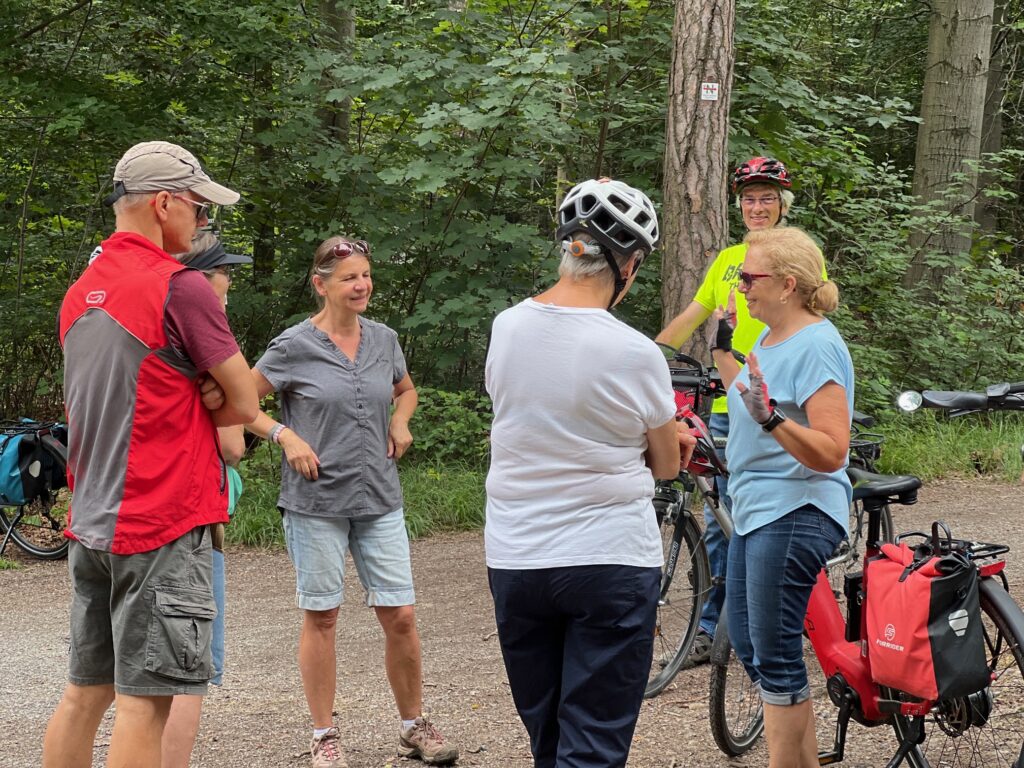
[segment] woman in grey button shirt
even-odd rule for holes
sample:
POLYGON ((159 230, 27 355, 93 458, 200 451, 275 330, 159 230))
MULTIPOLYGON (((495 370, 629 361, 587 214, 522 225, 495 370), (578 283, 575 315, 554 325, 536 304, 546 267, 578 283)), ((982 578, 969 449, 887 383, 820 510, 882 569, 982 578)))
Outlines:
POLYGON ((416 627, 410 558, 396 462, 413 442, 408 423, 418 401, 396 333, 385 325, 363 318, 372 290, 369 246, 363 241, 332 236, 316 250, 311 278, 321 311, 276 337, 252 370, 260 396, 278 391, 282 419, 279 424, 263 413, 249 429, 280 444, 283 448, 282 483, 278 504, 282 511, 287 545, 297 575, 297 603, 304 613, 299 645, 300 672, 314 727, 311 749, 313 768, 345 766, 333 713, 336 684, 335 634, 338 609, 344 598, 344 563, 346 550, 351 550, 357 573, 385 634, 385 666, 401 719, 399 754, 434 764, 454 763, 458 753, 423 715, 420 643, 416 627))

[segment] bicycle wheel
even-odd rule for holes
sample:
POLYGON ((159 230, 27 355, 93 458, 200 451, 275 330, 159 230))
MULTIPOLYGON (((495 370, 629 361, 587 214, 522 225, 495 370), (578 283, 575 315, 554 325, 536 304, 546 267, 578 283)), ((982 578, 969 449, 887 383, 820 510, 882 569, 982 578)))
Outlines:
POLYGON ((653 656, 648 684, 645 690, 645 698, 651 698, 662 692, 678 673, 689 652, 698 628, 700 612, 711 585, 710 569, 701 530, 689 509, 689 495, 677 488, 658 490, 663 502, 668 490, 674 496, 658 510, 665 563, 663 567, 661 589, 657 612, 653 656))
MULTIPOLYGON (((977 694, 940 703, 926 718, 924 740, 920 747, 920 757, 910 756, 912 768, 1016 768, 1024 765, 1024 627, 1024 614, 998 581, 986 578, 981 585, 981 604, 987 652, 994 679, 990 686, 977 694)), ((895 716, 893 726, 897 737, 901 739, 909 725, 908 718, 895 716)), ((902 696, 890 690, 889 695, 902 696)))
MULTIPOLYGON (((834 553, 826 562, 826 569, 831 587, 842 610, 845 606, 844 579, 847 574, 862 570, 868 530, 868 519, 862 503, 855 500, 850 506, 849 527, 848 537, 841 542, 834 553)), ((884 505, 880 518, 880 537, 882 542, 893 542, 895 534, 893 520, 889 505, 884 505)))
MULTIPOLYGON (((54 490, 49 483, 41 496, 23 507, 0 507, 0 541, 12 526, 11 539, 26 552, 38 558, 49 560, 61 559, 67 555, 69 542, 64 533, 70 508, 71 492, 66 486, 54 490)), ((45 456, 44 471, 64 474, 66 470, 66 449, 61 443, 49 437, 43 437, 42 448, 45 456)))
POLYGON ((759 691, 734 652, 728 637, 728 627, 720 620, 716 633, 714 648, 712 652, 709 703, 710 726, 714 740, 722 752, 731 757, 739 756, 750 750, 764 730, 763 707, 759 691))

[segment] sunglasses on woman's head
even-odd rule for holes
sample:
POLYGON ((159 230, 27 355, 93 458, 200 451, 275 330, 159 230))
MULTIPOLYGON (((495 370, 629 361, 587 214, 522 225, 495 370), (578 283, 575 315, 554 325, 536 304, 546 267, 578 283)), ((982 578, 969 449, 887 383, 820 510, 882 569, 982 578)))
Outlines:
POLYGON ((774 277, 770 274, 752 273, 741 271, 738 274, 740 284, 741 284, 744 289, 749 290, 757 279, 774 277))
POLYGON ((334 258, 339 260, 347 257, 356 252, 360 253, 365 256, 369 256, 370 250, 368 243, 362 239, 349 242, 343 242, 336 245, 332 248, 332 254, 334 258))

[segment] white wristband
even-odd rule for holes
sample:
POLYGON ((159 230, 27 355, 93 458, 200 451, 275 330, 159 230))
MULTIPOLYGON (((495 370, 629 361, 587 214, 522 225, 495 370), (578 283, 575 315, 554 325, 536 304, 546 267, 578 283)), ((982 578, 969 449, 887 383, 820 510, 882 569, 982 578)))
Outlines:
POLYGON ((273 443, 279 444, 280 440, 280 436, 283 431, 287 428, 286 425, 278 423, 272 429, 268 437, 273 443))

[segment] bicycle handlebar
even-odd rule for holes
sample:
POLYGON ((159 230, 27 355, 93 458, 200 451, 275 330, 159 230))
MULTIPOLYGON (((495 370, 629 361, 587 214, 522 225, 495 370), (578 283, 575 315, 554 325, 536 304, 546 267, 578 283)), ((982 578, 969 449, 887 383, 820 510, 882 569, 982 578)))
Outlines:
POLYGON ((989 386, 985 391, 954 391, 924 390, 919 393, 921 397, 921 406, 936 409, 948 411, 952 417, 982 411, 1024 411, 1024 382, 1019 383, 1002 383, 989 386))

